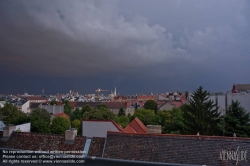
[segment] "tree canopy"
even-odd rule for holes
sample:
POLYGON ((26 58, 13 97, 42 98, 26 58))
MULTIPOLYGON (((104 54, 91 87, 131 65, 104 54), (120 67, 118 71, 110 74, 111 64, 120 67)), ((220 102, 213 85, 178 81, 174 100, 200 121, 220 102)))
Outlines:
POLYGON ((52 100, 51 102, 50 100, 50 105, 58 105, 58 102, 56 100, 52 100))
POLYGON ((115 118, 115 122, 124 128, 128 126, 127 125, 129 124, 129 117, 127 116, 122 115, 124 116, 119 116, 115 118))
POLYGON ((145 125, 158 125, 160 121, 160 117, 155 114, 153 110, 149 110, 141 108, 142 109, 137 109, 133 115, 132 115, 130 119, 131 121, 136 117, 140 119, 145 125))
POLYGON ((183 106, 182 108, 184 112, 183 115, 184 119, 184 123, 187 127, 186 133, 191 134, 197 134, 198 132, 203 135, 215 135, 217 131, 216 130, 218 127, 219 117, 220 113, 218 113, 218 107, 212 102, 214 101, 209 100, 209 96, 210 96, 209 92, 205 90, 200 86, 197 90, 193 92, 192 97, 189 101, 190 104, 183 106))
POLYGON ((51 133, 56 134, 64 134, 67 129, 69 129, 70 125, 70 121, 64 117, 57 117, 53 119, 52 122, 52 123, 50 127, 51 133))
POLYGON ((65 113, 70 116, 71 116, 72 111, 71 110, 71 106, 69 101, 68 100, 64 100, 66 101, 63 101, 64 107, 64 113, 65 113))
POLYGON ((225 135, 228 136, 233 136, 234 133, 236 133, 237 137, 250 137, 250 117, 249 113, 247 113, 237 100, 232 102, 231 104, 226 111, 226 115, 223 117, 225 121, 224 120, 225 130, 225 135))
POLYGON ((147 100, 145 104, 144 103, 144 108, 149 110, 153 110, 156 114, 157 108, 157 103, 153 100, 147 100))
POLYGON ((2 108, 0 108, 0 115, 4 116, 3 117, 3 122, 6 124, 11 124, 16 125, 24 123, 29 122, 29 120, 26 114, 21 111, 19 111, 17 107, 10 103, 6 103, 4 107, 2 108))
POLYGON ((100 107, 99 109, 95 108, 90 110, 90 111, 84 113, 83 116, 84 119, 88 119, 103 120, 114 120, 115 118, 115 114, 114 114, 108 109, 104 107, 100 107))
POLYGON ((45 133, 50 133, 49 124, 50 126, 50 113, 45 109, 38 108, 38 109, 33 110, 29 116, 29 117, 31 124, 31 130, 32 132, 45 133))
POLYGON ((162 111, 158 111, 158 114, 161 120, 160 124, 162 127, 162 133, 177 134, 182 134, 184 131, 186 127, 184 123, 183 114, 182 110, 178 108, 174 108, 171 110, 165 111, 167 110, 162 111))
POLYGON ((77 130, 79 130, 81 123, 81 121, 77 119, 76 119, 74 120, 73 120, 71 124, 73 125, 71 126, 77 130))
POLYGON ((119 116, 125 116, 125 112, 124 112, 123 108, 120 108, 118 115, 119 116))

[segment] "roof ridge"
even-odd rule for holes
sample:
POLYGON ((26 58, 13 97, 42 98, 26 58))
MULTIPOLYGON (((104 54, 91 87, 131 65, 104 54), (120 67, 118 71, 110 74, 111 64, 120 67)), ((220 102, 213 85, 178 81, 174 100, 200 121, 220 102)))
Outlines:
POLYGON ((142 130, 146 132, 143 127, 145 126, 145 128, 147 128, 141 121, 139 118, 135 117, 135 119, 134 119, 142 129, 142 130), (144 125, 144 126, 141 126, 141 124, 144 125), (139 120, 139 121, 138 121, 139 120), (141 123, 141 124, 140 124, 141 123))

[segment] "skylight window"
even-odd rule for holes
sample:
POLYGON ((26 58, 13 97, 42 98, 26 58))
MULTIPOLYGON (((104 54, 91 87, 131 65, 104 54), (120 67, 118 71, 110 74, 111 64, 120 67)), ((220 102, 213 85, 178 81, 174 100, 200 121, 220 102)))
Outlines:
POLYGON ((91 138, 87 138, 87 140, 86 140, 83 152, 83 155, 86 156, 88 155, 88 153, 90 146, 92 138, 91 140, 91 138))

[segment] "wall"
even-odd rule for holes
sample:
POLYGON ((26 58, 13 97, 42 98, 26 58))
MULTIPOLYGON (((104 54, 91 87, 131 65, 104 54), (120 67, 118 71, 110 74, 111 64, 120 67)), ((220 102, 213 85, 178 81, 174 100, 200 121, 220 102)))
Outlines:
MULTIPOLYGON (((215 103, 213 104, 217 104, 219 106, 219 110, 218 111, 222 114, 220 115, 224 115, 225 114, 226 106, 226 95, 222 93, 211 93, 209 99, 210 100, 211 100, 215 103)), ((189 100, 193 98, 191 96, 192 94, 193 93, 189 93, 188 97, 187 104, 189 104, 189 100)))
POLYGON ((24 132, 30 132, 31 124, 32 123, 28 123, 19 125, 14 126, 17 128, 14 130, 18 130, 20 128, 21 131, 24 132))
POLYGON ((244 109, 248 112, 250 112, 250 93, 242 92, 238 93, 234 93, 228 92, 227 95, 227 107, 231 105, 232 100, 236 101, 237 100, 239 101, 242 107, 244 107, 244 109))
POLYGON ((159 110, 171 110, 176 106, 169 104, 171 103, 166 103, 160 107, 159 106, 159 110))
POLYGON ((119 131, 113 123, 108 121, 107 122, 103 121, 82 121, 82 136, 91 137, 106 137, 107 133, 107 131, 117 131, 117 132, 119 131))
POLYGON ((217 104, 219 106, 219 110, 221 113, 221 115, 224 115, 225 114, 226 106, 226 95, 224 94, 210 94, 210 99, 215 103, 213 104, 217 104))
POLYGON ((127 116, 130 112, 130 115, 133 115, 135 111, 135 108, 128 108, 130 107, 126 108, 125 113, 127 116))
POLYGON ((29 100, 21 106, 21 111, 25 113, 30 113, 30 101, 29 100))
POLYGON ((64 105, 60 106, 54 105, 40 105, 39 108, 41 108, 45 109, 50 113, 54 114, 63 113, 64 111, 64 105))

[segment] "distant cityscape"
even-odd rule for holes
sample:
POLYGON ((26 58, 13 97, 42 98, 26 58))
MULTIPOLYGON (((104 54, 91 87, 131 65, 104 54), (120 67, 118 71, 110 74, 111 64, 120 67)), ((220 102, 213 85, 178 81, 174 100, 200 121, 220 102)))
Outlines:
MULTIPOLYGON (((79 108, 87 104, 94 106, 100 103, 105 103, 112 112, 117 115, 120 108, 123 108, 127 114, 133 114, 135 110, 135 107, 142 108, 144 104, 147 100, 152 100, 156 101, 158 110, 170 110, 174 108, 178 108, 187 103, 191 97, 192 92, 168 92, 155 94, 151 93, 147 94, 123 95, 118 93, 115 86, 114 91, 108 92, 110 91, 98 88, 93 94, 80 94, 71 90, 67 94, 45 95, 44 88, 41 95, 32 95, 25 93, 22 95, 0 95, 1 100, 0 103, 0 108, 3 107, 6 102, 12 103, 12 104, 17 106, 19 110, 25 113, 30 113, 32 110, 40 107, 44 109, 45 105, 49 112, 54 113, 62 113, 63 111, 60 106, 64 100, 68 100, 71 104, 72 110, 79 108), (48 107, 50 101, 54 101, 58 102, 58 110, 54 106, 48 107), (107 92, 105 96, 103 92, 107 92)), ((231 87, 233 88, 225 93, 221 92, 214 93, 210 93, 210 98, 219 108, 221 115, 224 115, 227 108, 230 104, 232 100, 238 100, 248 113, 250 110, 250 84, 238 84, 231 87)))

